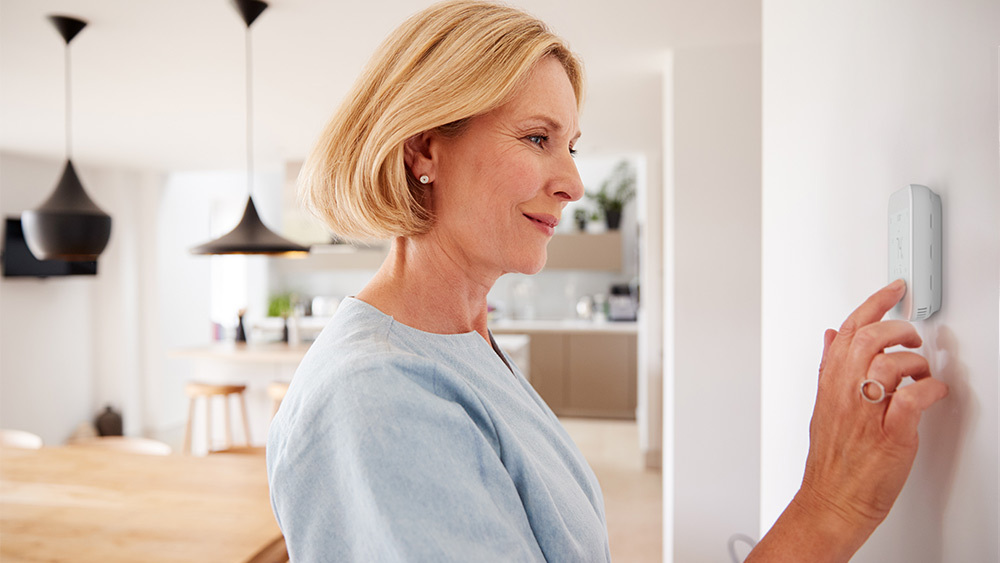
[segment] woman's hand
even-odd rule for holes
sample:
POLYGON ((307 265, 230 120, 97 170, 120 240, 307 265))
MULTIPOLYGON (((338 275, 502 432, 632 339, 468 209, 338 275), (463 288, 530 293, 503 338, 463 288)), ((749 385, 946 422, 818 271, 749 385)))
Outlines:
POLYGON ((917 428, 923 411, 948 394, 947 385, 931 377, 927 359, 911 351, 885 352, 886 348, 898 345, 915 349, 923 343, 913 326, 906 321, 880 320, 905 293, 905 285, 900 279, 875 293, 848 317, 839 331, 827 330, 820 371, 817 398, 810 429, 810 446, 802 487, 785 512, 748 560, 847 561, 885 518, 906 481, 918 448, 917 428), (887 392, 882 402, 870 402, 863 399, 862 392, 876 400, 881 393, 877 384, 861 385, 867 380, 879 381, 887 392), (899 387, 905 376, 914 379, 912 384, 899 387), (801 549, 808 545, 810 550, 803 554, 801 549))

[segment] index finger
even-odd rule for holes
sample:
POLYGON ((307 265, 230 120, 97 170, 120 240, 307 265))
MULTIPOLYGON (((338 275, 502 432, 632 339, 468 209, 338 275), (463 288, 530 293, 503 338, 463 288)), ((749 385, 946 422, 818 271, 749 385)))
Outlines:
POLYGON ((854 333, 859 329, 864 326, 880 321, 889 310, 898 303, 905 293, 906 287, 905 282, 901 279, 897 279, 872 295, 847 318, 840 329, 840 333, 853 337, 854 333))

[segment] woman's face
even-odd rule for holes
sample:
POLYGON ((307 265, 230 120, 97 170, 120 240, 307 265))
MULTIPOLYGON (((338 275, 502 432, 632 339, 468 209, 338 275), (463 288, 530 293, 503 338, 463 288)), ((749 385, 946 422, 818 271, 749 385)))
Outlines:
POLYGON ((429 233, 450 257, 464 267, 487 276, 498 276, 508 272, 535 273, 545 265, 547 244, 566 204, 582 197, 584 188, 572 157, 574 143, 580 135, 577 102, 572 86, 561 64, 554 57, 546 57, 532 68, 524 87, 509 102, 491 112, 471 119, 461 133, 453 137, 435 134, 428 149, 434 163, 431 200, 436 222, 429 233))

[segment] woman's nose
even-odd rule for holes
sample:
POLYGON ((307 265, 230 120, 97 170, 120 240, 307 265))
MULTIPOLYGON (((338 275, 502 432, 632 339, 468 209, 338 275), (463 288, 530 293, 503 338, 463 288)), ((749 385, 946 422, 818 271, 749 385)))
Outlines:
POLYGON ((582 198, 585 192, 584 186, 572 157, 568 153, 566 156, 559 159, 557 177, 554 183, 553 195, 568 202, 576 201, 582 198))

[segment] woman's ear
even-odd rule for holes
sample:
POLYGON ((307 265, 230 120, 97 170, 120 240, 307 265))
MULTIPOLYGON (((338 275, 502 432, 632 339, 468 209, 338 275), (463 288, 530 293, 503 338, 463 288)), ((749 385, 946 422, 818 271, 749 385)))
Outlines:
POLYGON ((414 177, 419 178, 426 175, 429 178, 433 177, 435 164, 431 147, 434 134, 431 132, 423 132, 409 138, 404 144, 404 162, 414 177))

